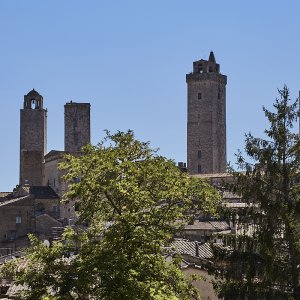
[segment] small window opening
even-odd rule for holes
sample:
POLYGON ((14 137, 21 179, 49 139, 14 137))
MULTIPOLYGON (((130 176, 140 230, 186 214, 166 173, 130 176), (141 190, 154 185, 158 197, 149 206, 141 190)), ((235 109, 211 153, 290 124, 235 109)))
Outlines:
POLYGON ((201 159, 202 155, 202 154, 201 150, 198 150, 198 159, 201 159))
POLYGON ((219 91, 218 94, 218 99, 221 99, 221 95, 219 91))
POLYGON ((209 72, 213 72, 213 68, 211 67, 209 67, 209 72))
POLYGON ((16 216, 16 224, 21 224, 22 223, 22 219, 21 216, 16 216))
POLYGON ((198 93, 198 98, 199 100, 202 99, 202 94, 200 93, 198 93))
POLYGON ((201 165, 198 165, 198 173, 201 173, 201 165))
POLYGON ((203 73, 203 66, 204 65, 200 64, 198 66, 198 73, 203 73))

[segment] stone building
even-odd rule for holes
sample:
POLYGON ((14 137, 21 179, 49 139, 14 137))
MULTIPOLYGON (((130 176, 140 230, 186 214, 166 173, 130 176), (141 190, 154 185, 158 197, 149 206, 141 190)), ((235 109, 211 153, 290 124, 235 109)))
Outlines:
POLYGON ((58 221, 59 217, 59 197, 50 187, 44 186, 26 186, 17 186, 12 193, 8 193, 5 197, 0 197, 0 247, 10 248, 14 250, 18 248, 21 248, 28 243, 27 234, 31 232, 43 239, 49 239, 51 236, 51 228, 57 226, 61 226, 61 223, 58 221))
POLYGON ((43 107, 43 97, 34 89, 24 96, 23 108, 20 112, 20 175, 19 184, 24 185, 25 183, 34 186, 41 186, 43 181, 44 171, 44 156, 47 150, 46 139, 47 141, 46 130, 47 109, 46 111, 43 107))
POLYGON ((226 90, 227 76, 220 74, 220 65, 216 63, 213 52, 211 52, 207 61, 203 59, 193 62, 193 71, 186 75, 187 88, 188 92, 187 135, 187 169, 190 174, 207 173, 222 173, 226 171, 226 90))
POLYGON ((67 185, 62 179, 63 173, 58 167, 65 153, 70 153, 74 155, 80 155, 81 147, 90 143, 90 104, 70 102, 65 105, 65 151, 52 150, 47 154, 47 111, 43 106, 43 96, 33 89, 24 98, 23 108, 20 113, 20 172, 19 183, 16 187, 13 192, 4 193, 0 193, 0 247, 15 249, 22 246, 28 242, 27 234, 31 232, 36 234, 41 238, 47 239, 51 237, 54 228, 58 228, 69 224, 73 224, 76 217, 74 204, 72 201, 68 203, 62 203, 61 198, 67 189, 67 185))

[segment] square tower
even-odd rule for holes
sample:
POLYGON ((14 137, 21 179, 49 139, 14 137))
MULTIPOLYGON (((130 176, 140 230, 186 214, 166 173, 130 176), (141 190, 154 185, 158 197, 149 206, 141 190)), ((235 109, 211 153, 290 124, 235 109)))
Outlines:
POLYGON ((47 143, 46 130, 47 110, 43 109, 43 97, 34 89, 24 96, 24 102, 23 109, 20 110, 20 173, 19 184, 21 185, 28 184, 32 186, 41 186, 43 182, 43 177, 44 173, 43 166, 47 143))
POLYGON ((187 166, 189 174, 208 173, 222 173, 226 171, 226 92, 227 76, 220 74, 220 66, 216 62, 213 52, 211 52, 208 60, 201 60, 193 62, 193 72, 186 75, 186 79, 188 92, 187 98, 188 102, 187 127, 187 166))
POLYGON ((66 103, 64 107, 65 111, 65 151, 74 154, 81 151, 82 147, 90 143, 90 103, 76 103, 71 101, 68 103, 66 103))

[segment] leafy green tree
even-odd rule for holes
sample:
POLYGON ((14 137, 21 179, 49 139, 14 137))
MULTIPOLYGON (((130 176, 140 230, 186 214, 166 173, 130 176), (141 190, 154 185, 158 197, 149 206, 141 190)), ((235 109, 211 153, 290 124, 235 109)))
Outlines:
MULTIPOLYGON (((61 167, 67 171, 65 179, 69 184, 69 190, 65 196, 66 200, 75 199, 79 208, 79 224, 88 225, 83 229, 68 229, 64 234, 61 241, 55 242, 49 248, 31 236, 33 244, 26 258, 27 266, 14 271, 16 283, 26 285, 27 289, 22 295, 23 299, 40 299, 47 296, 56 299, 84 299, 84 295, 89 295, 94 299, 131 299, 199 299, 199 294, 192 284, 193 278, 186 278, 180 270, 180 259, 175 257, 171 262, 165 259, 165 246, 169 245, 174 235, 191 217, 195 211, 200 209, 213 215, 220 200, 219 193, 207 183, 191 177, 179 170, 172 161, 160 156, 145 143, 136 140, 132 132, 107 133, 105 140, 98 145, 85 147, 83 155, 79 157, 68 155, 61 167)), ((12 266, 8 265, 5 269, 12 271, 12 266)))
POLYGON ((270 124, 270 128, 265 131, 266 139, 256 138, 250 134, 246 135, 245 151, 250 158, 252 163, 247 162, 241 154, 237 155, 239 167, 246 172, 233 172, 236 181, 232 187, 233 191, 241 195, 247 207, 239 211, 228 211, 231 217, 241 229, 239 234, 226 237, 230 250, 215 250, 217 259, 215 265, 219 279, 217 286, 220 295, 225 299, 300 299, 300 182, 300 145, 298 132, 294 131, 293 127, 298 115, 297 102, 291 102, 289 98, 289 91, 285 85, 283 90, 279 90, 280 99, 276 99, 273 112, 263 108, 265 114, 270 124))

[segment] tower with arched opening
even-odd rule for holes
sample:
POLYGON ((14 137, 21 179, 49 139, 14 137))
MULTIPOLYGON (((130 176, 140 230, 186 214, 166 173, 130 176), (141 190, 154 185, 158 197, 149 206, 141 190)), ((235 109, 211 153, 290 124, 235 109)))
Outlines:
POLYGON ((28 184, 32 186, 41 186, 43 183, 44 156, 46 152, 46 128, 47 110, 43 108, 43 97, 38 92, 33 89, 28 94, 24 96, 24 102, 23 109, 20 110, 20 173, 19 184, 21 185, 28 184))
POLYGON ((213 51, 211 52, 208 60, 203 59, 193 62, 193 71, 185 76, 188 88, 187 141, 187 167, 190 174, 207 173, 221 173, 226 171, 226 92, 227 76, 220 74, 220 65, 216 63, 213 51))

